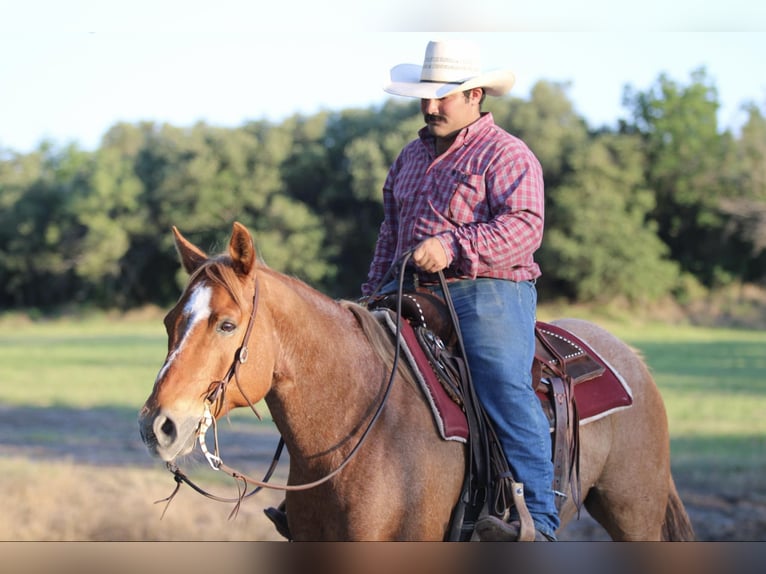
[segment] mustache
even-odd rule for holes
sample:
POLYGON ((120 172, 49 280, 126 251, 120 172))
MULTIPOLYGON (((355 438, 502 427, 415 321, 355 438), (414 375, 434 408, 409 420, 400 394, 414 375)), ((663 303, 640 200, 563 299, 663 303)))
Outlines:
POLYGON ((424 114, 424 121, 427 123, 434 121, 438 121, 438 120, 442 119, 442 117, 438 115, 432 114, 424 114))

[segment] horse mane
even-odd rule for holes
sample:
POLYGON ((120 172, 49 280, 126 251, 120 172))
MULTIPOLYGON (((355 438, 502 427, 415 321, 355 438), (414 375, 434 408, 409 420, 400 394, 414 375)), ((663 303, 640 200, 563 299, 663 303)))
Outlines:
MULTIPOLYGON (((340 301, 341 306, 349 310, 356 319, 375 353, 383 362, 389 368, 393 367, 395 355, 395 351, 392 338, 371 312, 364 307, 352 301, 340 301)), ((399 362, 399 372, 406 382, 417 389, 418 387, 416 380, 409 365, 402 355, 399 362)))

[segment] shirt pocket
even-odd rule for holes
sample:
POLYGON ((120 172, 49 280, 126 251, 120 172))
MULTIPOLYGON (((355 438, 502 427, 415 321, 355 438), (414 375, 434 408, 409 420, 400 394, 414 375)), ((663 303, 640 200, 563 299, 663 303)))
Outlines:
POLYGON ((457 225, 466 224, 478 221, 486 221, 488 210, 484 176, 462 172, 458 170, 452 170, 451 176, 453 181, 447 213, 449 218, 457 225))

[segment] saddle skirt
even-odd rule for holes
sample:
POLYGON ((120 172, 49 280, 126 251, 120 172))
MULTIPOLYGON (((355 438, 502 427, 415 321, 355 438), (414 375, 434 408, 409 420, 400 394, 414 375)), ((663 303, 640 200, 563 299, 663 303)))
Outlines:
POLYGON ((536 350, 533 368, 533 384, 549 419, 553 422, 552 404, 553 400, 551 387, 555 378, 571 379, 573 400, 576 404, 579 426, 584 425, 631 406, 633 402, 632 392, 627 382, 609 363, 580 338, 559 326, 538 321, 536 325, 536 350))

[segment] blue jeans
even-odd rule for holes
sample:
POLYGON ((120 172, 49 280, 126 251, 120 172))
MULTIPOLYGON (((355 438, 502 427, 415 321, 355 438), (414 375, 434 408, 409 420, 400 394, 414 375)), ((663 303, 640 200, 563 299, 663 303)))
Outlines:
MULTIPOLYGON (((534 282, 518 282, 486 278, 474 280, 462 280, 447 285, 458 317, 470 371, 477 395, 492 422, 515 479, 524 484, 525 500, 537 529, 552 537, 560 524, 553 493, 553 467, 551 459, 551 440, 548 420, 532 387, 531 367, 534 357, 534 328, 536 317, 537 292, 534 282)), ((440 287, 433 287, 434 291, 441 294, 440 287)))

